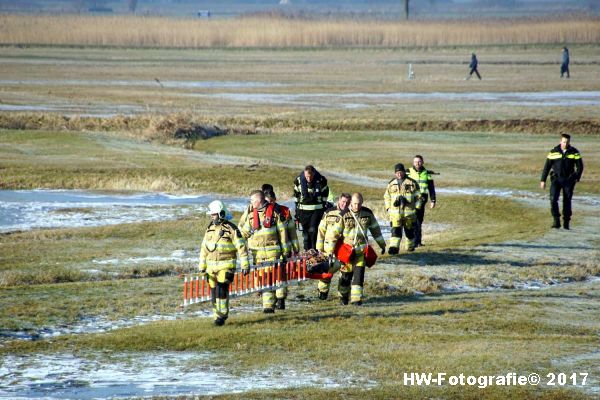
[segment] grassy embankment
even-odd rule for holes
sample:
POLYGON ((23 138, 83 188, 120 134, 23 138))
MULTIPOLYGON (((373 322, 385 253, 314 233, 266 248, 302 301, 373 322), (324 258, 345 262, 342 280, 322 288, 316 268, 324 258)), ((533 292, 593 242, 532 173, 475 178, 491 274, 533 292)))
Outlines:
MULTIPOLYGON (((281 199, 291 195, 290 183, 299 169, 288 167, 310 159, 326 174, 330 171, 348 171, 372 177, 374 183, 384 184, 388 174, 383 172, 397 160, 398 154, 412 154, 418 150, 410 148, 400 151, 407 133, 371 133, 369 143, 376 143, 380 157, 371 161, 369 152, 364 150, 368 136, 360 136, 349 142, 350 133, 281 135, 272 140, 272 165, 255 164, 253 160, 240 159, 240 164, 228 166, 210 162, 209 155, 226 152, 235 157, 240 150, 230 144, 242 140, 241 146, 253 154, 260 154, 270 136, 224 137, 201 142, 203 152, 178 149, 170 146, 140 142, 111 135, 44 132, 4 131, 2 135, 3 175, 9 177, 5 188, 79 188, 103 190, 162 190, 191 193, 204 192, 243 195, 264 181, 272 181, 281 199), (349 157, 334 162, 327 157, 341 146, 349 157), (319 140, 320 147, 307 146, 308 139, 319 140)), ((2 235, 0 240, 3 250, 1 266, 5 311, 1 317, 10 328, 38 327, 55 321, 74 322, 83 315, 107 314, 111 318, 166 311, 179 304, 178 278, 165 276, 191 267, 166 262, 150 263, 142 267, 124 264, 100 266, 92 260, 121 259, 151 255, 167 256, 177 249, 195 254, 207 217, 193 216, 176 221, 129 224, 96 228, 41 230, 2 235), (144 292, 148 303, 139 307, 131 295, 146 285, 155 289, 144 292), (40 296, 31 298, 32 283, 40 296), (113 295, 108 299, 103 298, 108 287, 113 295), (28 304, 26 313, 21 305, 28 304)), ((536 237, 546 230, 546 210, 535 209, 509 199, 443 194, 437 210, 427 212, 429 222, 446 228, 424 238, 434 243, 418 253, 431 259, 426 263, 440 264, 434 254, 447 255, 450 249, 468 248, 479 244, 536 237)), ((438 179, 438 187, 475 185, 469 170, 464 170, 461 160, 470 160, 474 168, 492 180, 491 187, 518 188, 527 184, 527 180, 506 179, 503 174, 496 174, 496 163, 479 155, 497 147, 518 148, 525 152, 545 141, 543 137, 528 136, 526 146, 518 146, 510 135, 453 134, 444 141, 442 134, 424 134, 420 142, 425 155, 433 160, 431 167, 443 172, 438 179)), ((537 266, 529 270, 519 269, 520 279, 542 278, 573 278, 577 280, 596 273, 593 266, 589 270, 552 265, 537 266)), ((406 294, 415 291, 438 292, 442 287, 414 268, 392 278, 400 278, 406 294)), ((366 202, 383 218, 381 188, 362 186, 331 178, 331 187, 335 192, 361 190, 366 194, 366 202)), ((486 285, 486 273, 473 274, 471 285, 486 285)), ((451 275, 456 265, 435 272, 440 279, 451 275)), ((520 174, 529 175, 528 168, 535 169, 532 162, 521 166, 520 174)), ((370 292, 385 296, 386 290, 373 285, 370 292)), ((499 280, 509 286, 513 279, 508 273, 499 280)), ((404 256, 397 261, 410 264, 415 261, 404 256)))
MULTIPOLYGON (((381 189, 392 175, 391 168, 397 162, 411 163, 413 154, 423 154, 429 168, 441 174, 437 177, 439 187, 464 187, 514 189, 536 191, 546 153, 556 142, 556 136, 482 133, 404 132, 329 132, 223 136, 191 143, 194 151, 122 138, 116 135, 15 131, 3 131, 2 136, 2 188, 70 188, 112 190, 158 190, 178 192, 211 192, 244 196, 261 181, 272 181, 281 198, 291 197, 291 181, 303 165, 312 163, 325 172, 356 175, 371 179, 371 187, 363 188, 369 201, 379 201, 381 189)), ((578 194, 599 192, 598 163, 594 155, 600 151, 595 136, 574 138, 573 144, 581 150, 586 162, 586 178, 577 186, 578 194)), ((349 176, 343 184, 339 178, 332 178, 334 193, 357 190, 360 185, 349 176)))

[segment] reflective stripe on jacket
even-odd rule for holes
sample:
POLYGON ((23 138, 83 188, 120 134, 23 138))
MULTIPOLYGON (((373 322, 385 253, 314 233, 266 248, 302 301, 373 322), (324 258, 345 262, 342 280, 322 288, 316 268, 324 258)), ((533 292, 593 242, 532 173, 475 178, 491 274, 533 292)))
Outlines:
POLYGON ((547 157, 541 177, 541 181, 545 182, 549 174, 551 175, 551 179, 557 179, 562 180, 571 179, 575 181, 579 181, 582 175, 584 166, 583 165, 582 157, 577 149, 571 146, 568 147, 563 153, 559 145, 550 151, 547 157))
POLYGON ((302 210, 311 211, 323 209, 329 197, 329 190, 326 178, 322 176, 307 187, 308 196, 306 198, 302 193, 302 186, 300 176, 298 176, 294 181, 294 196, 296 200, 296 206, 297 210, 302 210))
POLYGON ((368 242, 362 232, 367 236, 369 231, 374 239, 382 249, 385 247, 385 241, 382 235, 381 230, 376 218, 371 210, 366 207, 362 207, 358 213, 354 213, 350 210, 341 217, 340 222, 336 223, 336 229, 342 229, 342 235, 345 243, 353 245, 357 256, 363 254, 366 246, 368 242), (356 219, 360 224, 360 229, 356 223, 356 219))
POLYGON ((274 210, 273 217, 273 223, 269 228, 264 227, 264 222, 266 207, 262 206, 258 211, 259 220, 260 224, 258 229, 254 230, 253 227, 254 216, 252 211, 248 213, 247 217, 241 229, 242 235, 248 239, 248 247, 256 256, 258 260, 275 259, 281 256, 289 256, 291 251, 286 227, 280 213, 274 210))
POLYGON ((410 167, 408 171, 407 175, 418 183, 420 192, 423 196, 429 192, 429 196, 431 200, 435 202, 436 200, 435 188, 434 181, 430 173, 430 171, 423 167, 421 171, 417 171, 414 167, 410 167))
POLYGON ((317 250, 328 255, 334 253, 336 244, 338 240, 342 235, 343 230, 342 217, 347 212, 342 212, 336 207, 332 207, 327 210, 319 223, 316 247, 317 250))
POLYGON ((418 183, 413 179, 407 176, 402 182, 395 178, 389 182, 384 195, 384 200, 385 208, 388 213, 390 222, 398 221, 403 217, 416 217, 416 206, 418 199, 419 201, 420 189, 418 183), (406 200, 404 205, 400 204, 396 206, 393 204, 403 196, 406 200))
POLYGON ((199 268, 200 271, 217 271, 223 269, 236 269, 236 259, 239 259, 241 268, 246 269, 249 267, 247 243, 236 225, 225 220, 217 224, 211 222, 206 231, 202 242, 200 251, 199 268))

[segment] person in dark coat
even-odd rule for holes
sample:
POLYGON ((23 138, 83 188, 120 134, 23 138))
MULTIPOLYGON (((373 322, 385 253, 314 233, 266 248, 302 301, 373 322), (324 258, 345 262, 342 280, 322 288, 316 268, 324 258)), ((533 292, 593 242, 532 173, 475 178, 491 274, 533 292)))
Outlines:
POLYGON ((480 81, 482 79, 480 74, 477 69, 478 65, 478 61, 475 53, 472 53, 470 65, 469 63, 470 72, 467 78, 468 81, 470 78, 474 72, 480 81))
POLYGON ((562 57, 561 72, 560 77, 563 78, 563 76, 566 72, 566 78, 570 78, 569 65, 570 60, 569 51, 567 47, 563 47, 562 53, 562 57))
POLYGON ((561 190, 563 195, 563 225, 564 229, 570 229, 570 221, 572 214, 571 201, 576 183, 580 181, 584 167, 581 155, 577 149, 570 145, 570 134, 562 133, 560 144, 553 148, 548 154, 541 176, 540 187, 545 190, 548 175, 550 175, 551 184, 550 191, 550 197, 551 213, 554 221, 552 227, 557 229, 561 227, 560 222, 560 214, 558 202, 561 190))

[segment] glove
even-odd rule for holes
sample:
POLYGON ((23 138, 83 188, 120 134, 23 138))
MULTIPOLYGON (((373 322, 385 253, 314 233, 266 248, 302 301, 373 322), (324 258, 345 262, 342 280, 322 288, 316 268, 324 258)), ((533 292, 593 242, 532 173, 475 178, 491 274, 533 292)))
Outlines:
POLYGON ((381 248, 381 253, 382 255, 385 254, 386 248, 385 246, 381 248))
POLYGON ((406 205, 406 199, 404 196, 400 196, 394 201, 393 205, 396 207, 405 207, 406 205))
POLYGON ((207 270, 202 270, 204 271, 200 271, 199 276, 200 279, 203 279, 207 281, 207 282, 209 281, 209 277, 206 271, 207 270))
POLYGON ((244 269, 243 268, 242 273, 244 277, 248 275, 249 275, 250 271, 249 269, 244 269))

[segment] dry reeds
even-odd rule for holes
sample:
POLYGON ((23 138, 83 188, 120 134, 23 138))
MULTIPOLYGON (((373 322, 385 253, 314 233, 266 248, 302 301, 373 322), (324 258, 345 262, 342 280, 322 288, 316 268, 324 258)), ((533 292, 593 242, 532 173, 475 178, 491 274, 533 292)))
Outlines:
POLYGON ((567 43, 600 43, 600 19, 583 17, 568 19, 527 19, 471 21, 364 21, 293 20, 276 18, 253 18, 209 20, 124 16, 56 16, 0 15, 0 45, 69 45, 185 48, 226 47, 265 47, 269 48, 288 47, 418 47, 468 45, 511 45, 567 43))
POLYGON ((383 131, 390 130, 413 131, 505 132, 546 133, 567 131, 578 135, 595 136, 600 135, 600 119, 563 120, 555 119, 535 119, 457 120, 453 121, 429 120, 383 119, 379 118, 312 121, 307 119, 285 118, 240 118, 232 117, 212 118, 185 112, 162 115, 117 116, 106 118, 100 117, 66 116, 50 113, 6 113, 0 113, 0 129, 26 130, 86 131, 117 132, 128 133, 133 136, 147 140, 168 143, 175 141, 194 141, 212 136, 203 134, 212 130, 213 136, 232 134, 247 135, 270 131, 284 132, 289 130, 300 131, 383 131))

